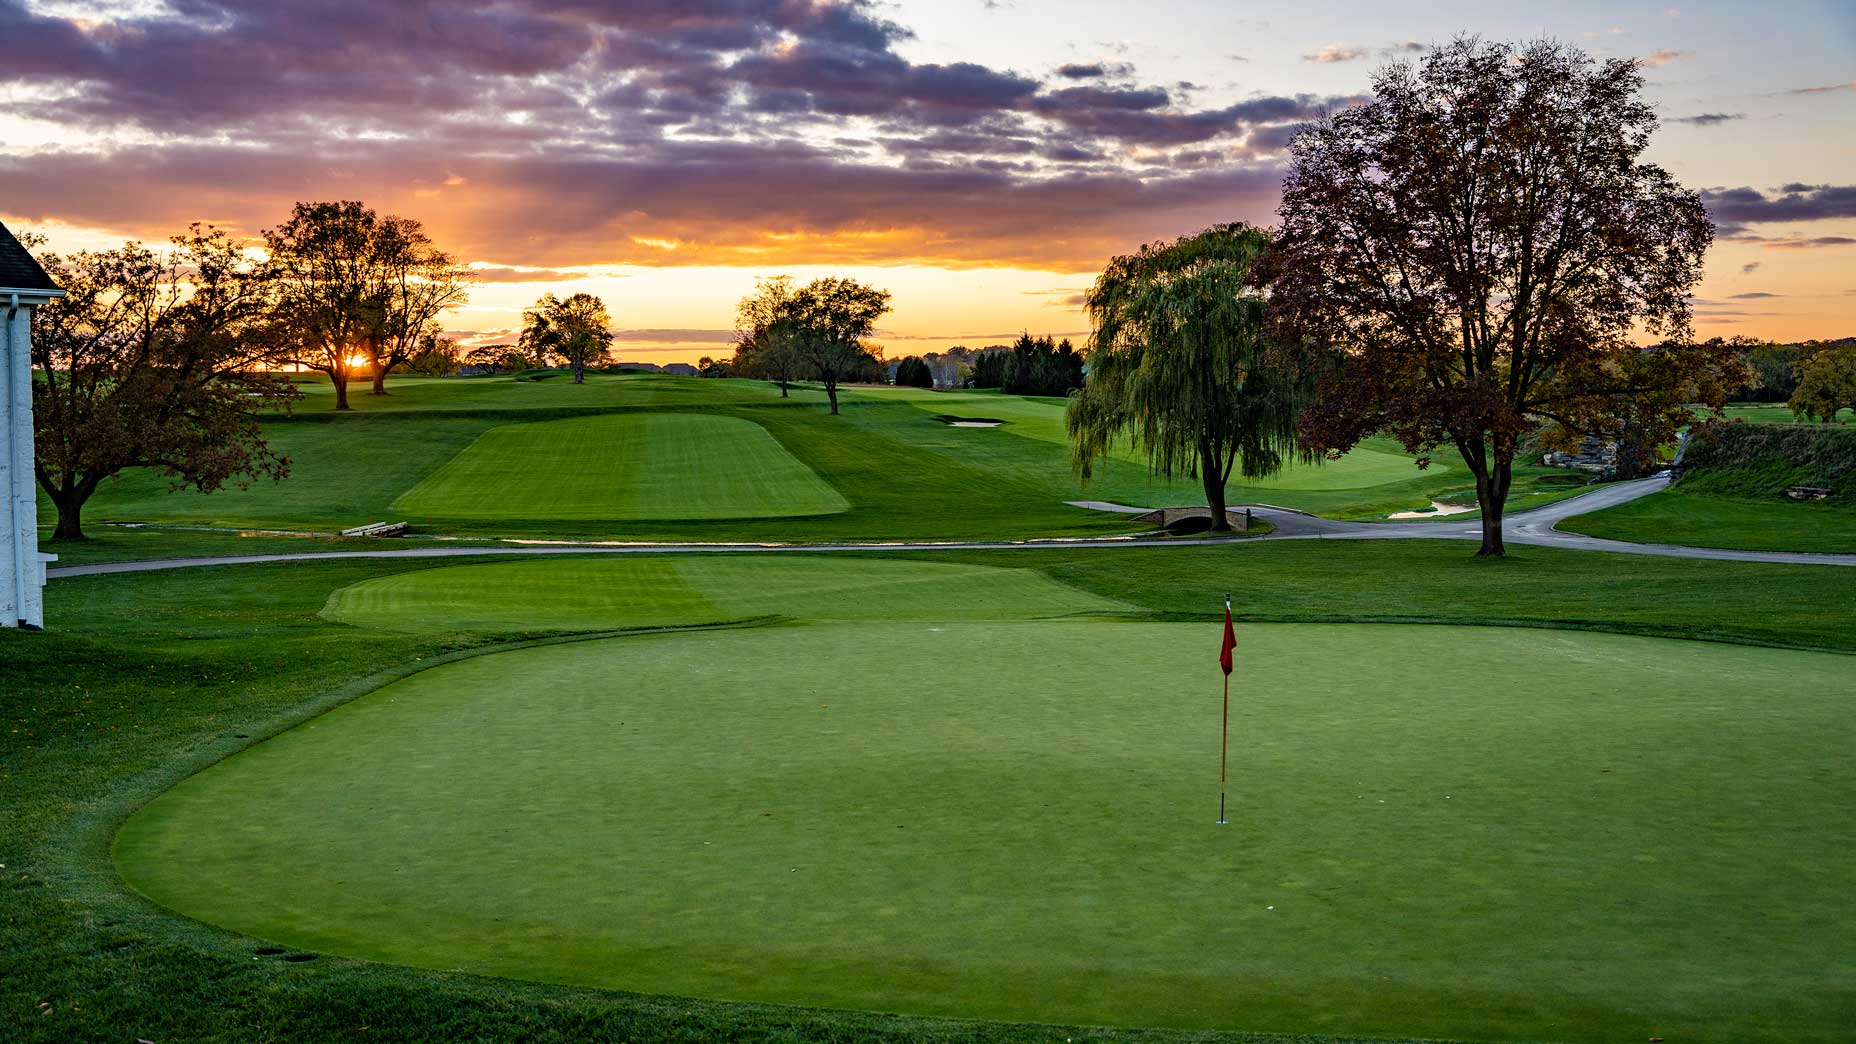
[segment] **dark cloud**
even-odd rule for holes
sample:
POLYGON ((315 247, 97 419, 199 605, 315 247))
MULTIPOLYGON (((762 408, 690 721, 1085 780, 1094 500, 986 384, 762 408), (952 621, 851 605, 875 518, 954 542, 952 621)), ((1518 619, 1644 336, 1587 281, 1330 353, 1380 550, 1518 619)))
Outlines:
POLYGON ((1806 87, 1794 89, 1786 92, 1793 95, 1817 95, 1845 91, 1856 91, 1856 79, 1846 83, 1806 87))
POLYGON ((0 113, 54 119, 137 144, 76 146, 0 156, 7 210, 159 237, 196 218, 252 233, 277 221, 295 199, 355 198, 423 220, 460 256, 508 262, 476 273, 485 282, 574 278, 563 266, 760 258, 802 249, 825 259, 916 258, 975 265, 990 257, 1066 264, 1164 232, 1240 215, 1266 221, 1275 200, 1276 156, 1298 125, 1351 99, 1270 95, 1210 109, 1192 104, 1189 84, 1150 85, 1120 61, 1072 62, 1048 78, 969 62, 915 63, 897 49, 912 33, 863 0, 456 0, 172 0, 150 13, 83 21, 35 13, 21 0, 0 0, 0 40, 31 40, 0 65, 0 113))
POLYGON ((1782 297, 1783 295, 1765 292, 1751 292, 1731 295, 1730 299, 1735 300, 1747 300, 1766 299, 1782 297))
POLYGON ((1794 183, 1783 186, 1772 195, 1750 187, 1704 191, 1702 198, 1712 217, 1733 232, 1745 232, 1739 226, 1756 223, 1809 221, 1856 218, 1856 186, 1811 185, 1794 183))
POLYGON ((104 166, 92 154, 64 150, 0 156, 0 182, 8 185, 7 211, 34 222, 50 217, 157 238, 203 216, 246 231, 276 223, 296 198, 361 198, 386 211, 419 216, 442 244, 460 255, 558 267, 593 264, 763 263, 770 257, 801 257, 821 263, 918 259, 953 265, 1018 264, 1087 266, 1156 234, 1239 218, 1266 223, 1277 199, 1282 169, 1274 164, 1248 164, 1153 177, 1102 169, 1029 177, 966 163, 919 169, 856 163, 801 145, 677 143, 643 160, 616 159, 600 151, 474 157, 415 142, 364 142, 324 153, 310 170, 299 155, 201 143, 123 148, 104 166))
POLYGON ((1747 118, 1746 114, 1712 113, 1703 113, 1692 116, 1675 118, 1672 122, 1704 127, 1713 126, 1732 121, 1742 120, 1747 118))
POLYGON ((1840 236, 1827 236, 1774 239, 1766 240, 1763 245, 1775 249, 1812 249, 1856 245, 1856 237, 1840 236))
POLYGON ((1741 270, 1741 274, 1750 274, 1762 267, 1762 263, 1756 261, 1748 263, 1742 265, 1741 270))
POLYGON ((516 268, 500 266, 479 266, 468 269, 468 277, 475 282, 484 283, 561 282, 585 278, 589 274, 584 271, 570 271, 542 268, 516 268))
POLYGON ((640 329, 611 330, 612 335, 616 340, 626 342, 694 343, 708 344, 731 343, 735 336, 734 330, 720 329, 640 329))

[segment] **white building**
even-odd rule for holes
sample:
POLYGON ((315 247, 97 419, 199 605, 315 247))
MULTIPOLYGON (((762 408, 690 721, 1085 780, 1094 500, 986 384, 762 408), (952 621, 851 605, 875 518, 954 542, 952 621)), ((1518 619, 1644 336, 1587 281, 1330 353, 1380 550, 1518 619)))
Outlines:
POLYGON ((0 443, 0 490, 7 498, 0 510, 0 626, 37 628, 43 625, 42 596, 46 564, 56 557, 37 552, 37 490, 34 473, 32 397, 31 322, 33 310, 64 294, 5 226, 0 224, 0 364, 0 443))

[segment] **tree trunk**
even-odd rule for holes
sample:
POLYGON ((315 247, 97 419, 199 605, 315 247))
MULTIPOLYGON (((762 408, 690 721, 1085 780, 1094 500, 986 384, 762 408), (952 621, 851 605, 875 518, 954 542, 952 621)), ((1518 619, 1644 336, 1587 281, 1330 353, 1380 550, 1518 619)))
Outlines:
POLYGON ((1621 434, 1617 441, 1614 477, 1620 480, 1628 480, 1638 478, 1646 474, 1654 453, 1654 447, 1647 447, 1630 431, 1621 434))
POLYGON ((1205 505, 1212 510, 1212 532, 1217 533, 1229 533, 1231 529, 1231 515, 1225 514, 1225 483, 1220 482, 1216 473, 1206 469, 1205 480, 1205 505))
POLYGON ((836 381, 828 379, 825 383, 830 405, 830 413, 835 416, 839 414, 839 407, 836 381))
POLYGON ((1477 493, 1482 525, 1482 542, 1477 557, 1500 557, 1505 555, 1503 527, 1503 514, 1506 498, 1512 479, 1512 460, 1497 460, 1488 474, 1477 476, 1477 493))
POLYGON ((573 376, 573 383, 577 385, 583 384, 584 376, 584 364, 577 360, 572 364, 573 376))
POLYGON ((386 367, 377 362, 373 369, 371 395, 387 395, 384 383, 386 367))
POLYGON ((330 375, 335 392, 335 410, 350 410, 347 394, 347 384, 346 375, 341 373, 332 371, 330 375))
POLYGON ((780 393, 782 398, 788 398, 788 383, 785 378, 781 378, 779 382, 780 393))
POLYGON ((48 497, 56 507, 57 516, 53 536, 57 540, 81 540, 86 539, 81 527, 81 511, 87 496, 81 485, 63 490, 47 490, 48 497))
POLYGON ((1211 519, 1210 532, 1223 533, 1232 531, 1226 508, 1226 494, 1223 476, 1224 472, 1215 454, 1201 446, 1200 455, 1200 471, 1211 519))

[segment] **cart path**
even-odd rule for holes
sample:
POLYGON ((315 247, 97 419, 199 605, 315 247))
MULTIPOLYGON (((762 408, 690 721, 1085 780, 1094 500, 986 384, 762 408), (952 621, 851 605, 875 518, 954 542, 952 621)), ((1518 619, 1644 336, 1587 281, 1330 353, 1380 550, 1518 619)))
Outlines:
MULTIPOLYGON (((1193 538, 1158 540, 1124 537, 1004 541, 960 541, 858 542, 819 544, 744 543, 531 544, 492 546, 389 548, 376 551, 310 552, 150 560, 55 567, 47 570, 48 579, 78 576, 228 565, 345 559, 478 557, 500 555, 724 553, 799 553, 803 552, 1159 548, 1250 545, 1280 540, 1309 539, 1434 539, 1481 540, 1479 520, 1366 523, 1337 521, 1269 505, 1249 505, 1251 512, 1276 526, 1270 535, 1251 538, 1193 538)), ((1546 506, 1507 515, 1504 537, 1507 543, 1613 553, 1728 561, 1856 566, 1856 554, 1745 551, 1674 545, 1632 543, 1561 532, 1554 527, 1565 518, 1609 508, 1661 490, 1671 481, 1666 473, 1651 478, 1615 483, 1546 506)))

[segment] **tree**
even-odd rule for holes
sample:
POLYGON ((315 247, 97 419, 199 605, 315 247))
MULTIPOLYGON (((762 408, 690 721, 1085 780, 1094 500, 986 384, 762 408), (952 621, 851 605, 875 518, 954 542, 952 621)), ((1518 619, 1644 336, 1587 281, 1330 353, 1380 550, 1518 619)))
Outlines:
POLYGON ((288 221, 262 234, 282 284, 275 332, 290 348, 289 361, 328 375, 336 390, 336 409, 348 410, 347 385, 351 372, 364 366, 370 368, 374 394, 385 394, 385 374, 410 360, 427 337, 436 334, 439 314, 466 302, 465 272, 449 255, 435 248, 417 220, 381 215, 357 201, 297 203, 288 221))
POLYGON ((537 359, 557 359, 572 369, 574 384, 582 384, 586 366, 607 362, 613 339, 610 329, 611 321, 603 301, 596 296, 582 292, 560 300, 551 293, 544 294, 531 309, 524 312, 524 325, 518 344, 537 359))
POLYGON ((978 389, 1004 388, 1013 359, 1011 346, 996 345, 983 348, 973 359, 971 377, 971 387, 978 389))
POLYGON ((1089 344, 1090 381, 1071 400, 1065 415, 1077 469, 1086 479, 1117 438, 1126 435, 1161 476, 1192 475, 1201 479, 1215 530, 1228 531, 1224 488, 1234 472, 1252 478, 1275 474, 1297 447, 1296 420, 1311 399, 1311 379, 1297 356, 1270 343, 1266 335, 1266 302, 1257 267, 1270 243, 1265 233, 1243 224, 1228 224, 1112 259, 1084 299, 1094 329, 1089 344))
POLYGON ((462 352, 456 340, 428 332, 420 343, 419 349, 406 364, 407 368, 422 375, 442 377, 454 373, 458 368, 462 352))
POLYGON ((791 313, 794 290, 789 277, 782 276, 758 282, 754 291, 738 304, 735 337, 736 350, 730 367, 741 376, 777 382, 783 399, 788 397, 790 383, 806 376, 806 365, 797 348, 797 334, 791 313))
POLYGON ((133 242, 114 250, 40 258, 67 296, 37 310, 32 363, 43 377, 33 384, 37 481, 57 510, 55 539, 83 539, 81 509, 103 480, 132 468, 156 468, 181 485, 209 494, 230 482, 242 489, 258 477, 284 478, 290 465, 265 442, 255 412, 287 407, 300 393, 277 372, 266 369, 274 350, 265 322, 275 303, 274 273, 266 263, 250 261, 239 244, 219 229, 196 224, 161 255, 133 242))
POLYGON ((1798 384, 1797 365, 1814 353, 1809 345, 1782 345, 1745 340, 1748 350, 1747 360, 1753 373, 1748 386, 1740 391, 1734 398, 1752 401, 1784 402, 1790 399, 1798 384))
POLYGON ((463 358, 464 364, 486 370, 492 374, 518 372, 532 367, 534 363, 515 345, 503 343, 479 346, 470 350, 463 358))
POLYGON ((1856 408, 1856 342, 1847 342, 1840 345, 1823 349, 1797 366, 1798 384, 1788 404, 1796 417, 1817 417, 1824 423, 1834 423, 1839 410, 1847 406, 1856 408))
POLYGON ((876 356, 866 343, 878 319, 889 311, 891 295, 887 290, 872 288, 848 278, 828 277, 815 280, 794 293, 785 317, 795 333, 794 345, 803 364, 825 387, 832 415, 839 414, 838 384, 846 379, 873 378, 878 371, 876 356))
POLYGON ((703 356, 698 360, 697 367, 698 376, 706 378, 726 378, 734 375, 729 360, 720 360, 707 356, 703 356))
POLYGON ((893 382, 898 386, 922 388, 932 388, 934 384, 933 374, 926 363, 918 357, 906 357, 898 362, 893 382))
POLYGON ((1083 385, 1084 356, 1076 352, 1067 338, 1059 343, 1048 335, 1035 339, 1025 331, 1007 353, 999 353, 997 362, 999 386, 1008 393, 1028 395, 1063 396, 1083 385))
POLYGON ((1551 41, 1516 47, 1461 38, 1430 53, 1418 67, 1396 64, 1375 74, 1375 100, 1320 120, 1295 138, 1284 194, 1272 304, 1283 340, 1331 348, 1336 358, 1303 422, 1303 446, 1337 456, 1374 432, 1389 431, 1426 465, 1436 448, 1453 446, 1475 478, 1482 523, 1481 555, 1503 554, 1502 519, 1518 439, 1543 420, 1571 433, 1606 433, 1628 420, 1650 446, 1667 441, 1692 418, 1678 391, 1719 408, 1738 355, 1717 345, 1689 345, 1689 298, 1714 231, 1698 196, 1641 156, 1657 123, 1636 61, 1596 62, 1574 48, 1551 41), (1631 343, 1638 330, 1666 338, 1663 347, 1647 352, 1631 343))

